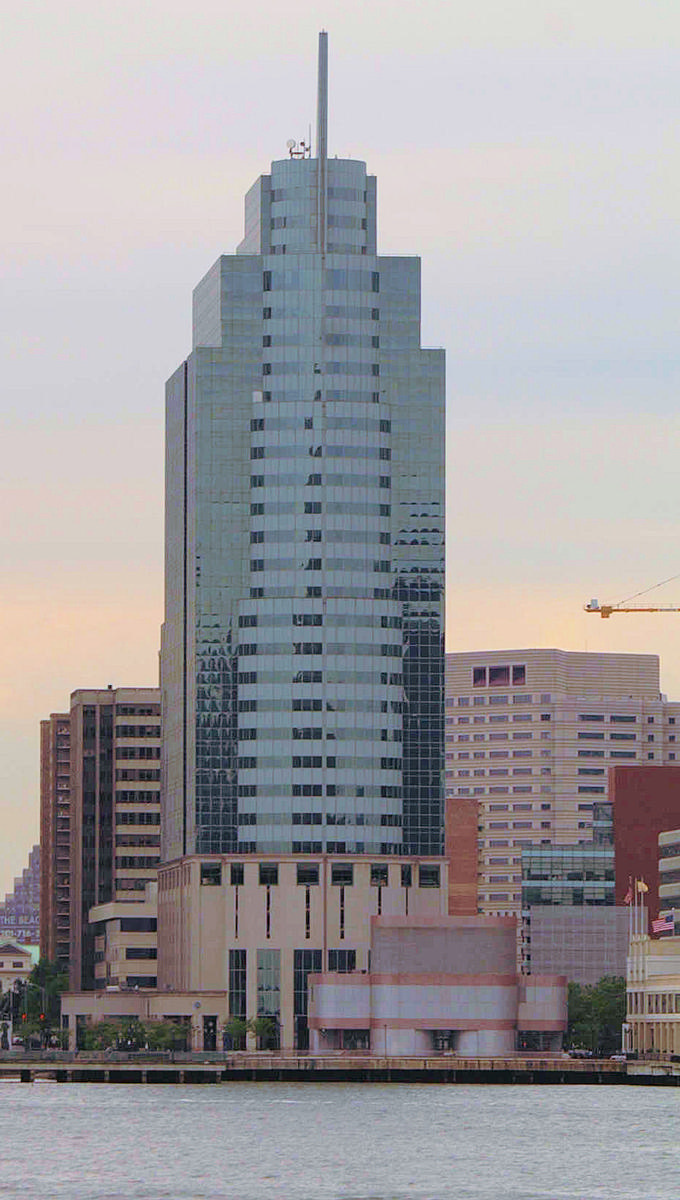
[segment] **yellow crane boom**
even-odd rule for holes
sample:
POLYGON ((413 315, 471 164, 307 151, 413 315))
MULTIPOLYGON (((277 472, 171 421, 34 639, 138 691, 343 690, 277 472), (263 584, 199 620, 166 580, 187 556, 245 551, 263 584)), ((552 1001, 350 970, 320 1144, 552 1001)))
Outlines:
POLYGON ((593 599, 583 606, 586 612, 598 614, 603 618, 609 618, 612 614, 625 613, 649 613, 672 612, 680 612, 680 607, 649 607, 633 606, 627 607, 623 605, 601 605, 597 599, 593 599))

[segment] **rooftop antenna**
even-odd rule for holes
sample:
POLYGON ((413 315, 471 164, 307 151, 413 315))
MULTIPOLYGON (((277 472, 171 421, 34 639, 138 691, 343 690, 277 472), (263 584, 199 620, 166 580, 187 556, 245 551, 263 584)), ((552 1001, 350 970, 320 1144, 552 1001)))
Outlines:
POLYGON ((317 125, 316 150, 317 162, 317 221, 319 250, 324 256, 326 252, 326 211, 327 189, 327 143, 328 121, 328 34, 322 30, 319 35, 318 68, 317 125))

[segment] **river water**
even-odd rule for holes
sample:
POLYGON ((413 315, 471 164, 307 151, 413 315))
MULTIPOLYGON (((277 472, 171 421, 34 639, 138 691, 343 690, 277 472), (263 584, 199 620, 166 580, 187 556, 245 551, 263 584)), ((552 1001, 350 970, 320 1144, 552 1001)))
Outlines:
POLYGON ((0 1161, 0 1197, 20 1200, 333 1200, 649 1200, 676 1200, 680 1194, 680 1090, 618 1086, 498 1086, 300 1083, 236 1083, 213 1086, 147 1086, 5 1082, 0 1088, 3 1109, 0 1161))

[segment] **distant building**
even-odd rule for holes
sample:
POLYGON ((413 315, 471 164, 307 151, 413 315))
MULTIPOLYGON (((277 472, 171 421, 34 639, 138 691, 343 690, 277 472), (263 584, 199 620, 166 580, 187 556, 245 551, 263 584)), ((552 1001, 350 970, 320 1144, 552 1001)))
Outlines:
MULTIPOLYGON (((671 775, 676 753, 676 720, 680 720, 680 703, 669 704, 660 693, 659 659, 652 655, 579 653, 550 649, 521 649, 448 654, 446 660, 446 784, 448 797, 476 797, 479 817, 479 910, 486 914, 520 914, 522 902, 522 853, 541 847, 586 846, 596 840, 609 794, 608 768, 629 764, 651 776, 671 775)), ((619 904, 624 896, 617 884, 616 895, 619 904)))
POLYGON ((42 958, 58 963, 63 970, 68 969, 70 950, 70 886, 71 874, 70 859, 71 837, 70 778, 70 715, 66 713, 54 713, 40 724, 40 942, 42 958))
POLYGON ((71 905, 70 984, 73 989, 94 988, 97 931, 88 919, 91 907, 143 900, 147 884, 155 882, 160 855, 160 697, 158 688, 79 689, 72 694, 70 716, 71 804, 71 905))
POLYGON ((29 978, 37 956, 37 947, 24 945, 13 939, 6 939, 0 935, 0 993, 4 993, 13 988, 16 982, 26 982, 29 978))
POLYGON ((37 844, 30 852, 27 866, 20 877, 15 878, 13 891, 5 896, 5 900, 0 906, 0 938, 16 940, 25 944, 38 945, 40 940, 40 848, 37 844))

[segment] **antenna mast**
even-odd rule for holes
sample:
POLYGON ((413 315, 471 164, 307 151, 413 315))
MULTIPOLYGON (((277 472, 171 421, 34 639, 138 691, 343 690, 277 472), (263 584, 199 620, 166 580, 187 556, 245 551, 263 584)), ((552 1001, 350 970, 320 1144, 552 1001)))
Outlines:
POLYGON ((316 153, 317 159, 317 225, 319 250, 325 256, 326 250, 327 159, 328 107, 328 34, 322 30, 319 35, 318 71, 317 124, 316 153))

